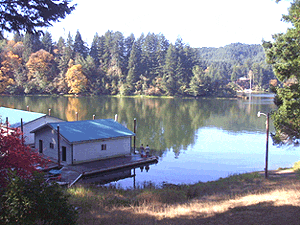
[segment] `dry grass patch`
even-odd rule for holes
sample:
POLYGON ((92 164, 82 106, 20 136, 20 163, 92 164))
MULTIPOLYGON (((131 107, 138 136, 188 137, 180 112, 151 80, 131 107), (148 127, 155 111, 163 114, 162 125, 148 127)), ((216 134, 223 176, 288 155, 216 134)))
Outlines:
POLYGON ((262 175, 256 174, 248 174, 246 175, 234 175, 214 182, 200 183, 193 185, 172 185, 161 188, 156 188, 132 190, 126 190, 90 187, 76 187, 70 191, 73 196, 72 200, 74 205, 81 207, 79 224, 300 224, 300 180, 295 176, 271 176, 268 180, 264 179, 262 175))

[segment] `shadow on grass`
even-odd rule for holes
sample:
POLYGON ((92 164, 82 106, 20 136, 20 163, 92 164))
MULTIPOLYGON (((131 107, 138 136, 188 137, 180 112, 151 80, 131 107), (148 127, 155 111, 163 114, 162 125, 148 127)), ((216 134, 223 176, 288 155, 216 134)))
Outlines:
POLYGON ((120 210, 118 209, 104 212, 100 215, 85 215, 85 219, 78 224, 141 224, 145 225, 152 224, 181 224, 179 225, 188 224, 243 224, 241 225, 254 224, 267 225, 300 224, 300 207, 290 205, 280 206, 275 206, 273 202, 263 202, 253 205, 247 206, 235 207, 223 213, 219 213, 209 217, 206 215, 201 213, 197 213, 186 216, 181 216, 173 218, 167 218, 159 220, 155 217, 148 214, 137 214, 124 210, 120 210))
POLYGON ((290 205, 280 206, 274 206, 274 202, 263 202, 253 205, 247 206, 235 207, 223 213, 219 213, 213 216, 205 218, 201 215, 197 215, 193 218, 186 216, 181 216, 176 218, 168 219, 163 219, 156 224, 241 224, 245 225, 250 224, 266 224, 271 225, 296 224, 300 224, 300 207, 290 205))

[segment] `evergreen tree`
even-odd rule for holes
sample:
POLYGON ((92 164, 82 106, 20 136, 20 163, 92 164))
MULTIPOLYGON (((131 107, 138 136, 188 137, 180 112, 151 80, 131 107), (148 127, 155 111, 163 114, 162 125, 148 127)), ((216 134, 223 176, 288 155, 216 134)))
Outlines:
POLYGON ((81 54, 84 58, 86 57, 88 53, 88 49, 85 45, 84 41, 83 41, 80 33, 78 29, 75 36, 75 38, 73 48, 73 50, 76 56, 76 54, 81 54))
POLYGON ((137 56, 139 60, 139 65, 137 69, 137 72, 138 76, 141 76, 145 74, 144 59, 142 57, 142 47, 144 43, 145 39, 145 37, 143 33, 142 33, 140 37, 139 37, 135 43, 135 45, 137 52, 137 56))
POLYGON ((129 85, 133 85, 138 81, 139 77, 138 71, 137 69, 139 65, 139 54, 135 44, 133 44, 129 60, 128 65, 128 74, 126 80, 129 85))
POLYGON ((42 48, 42 43, 41 43, 39 34, 32 34, 27 32, 24 37, 24 43, 23 41, 24 46, 23 59, 26 63, 27 62, 31 54, 36 52, 42 48))
POLYGON ((23 55, 22 57, 25 62, 27 62, 30 56, 34 51, 33 42, 33 35, 27 32, 24 37, 24 41, 23 42, 24 46, 24 50, 23 55))
POLYGON ((153 33, 148 33, 146 37, 142 46, 142 61, 144 69, 143 75, 148 79, 151 81, 156 77, 156 70, 158 66, 157 56, 157 49, 159 44, 157 36, 153 33))
POLYGON ((237 65, 235 65, 234 67, 233 65, 233 70, 231 74, 231 78, 230 78, 232 82, 233 82, 237 81, 239 74, 238 70, 239 72, 239 70, 237 65))
POLYGON ((57 76, 53 79, 53 84, 58 93, 67 93, 67 84, 65 81, 65 75, 69 67, 69 63, 71 59, 72 51, 70 44, 72 44, 72 39, 70 35, 70 33, 68 39, 69 46, 66 45, 64 38, 60 37, 56 45, 57 51, 56 49, 55 60, 56 64, 59 71, 57 76))
POLYGON ((175 95, 177 92, 177 83, 176 78, 177 60, 176 48, 175 47, 173 44, 170 44, 166 56, 166 60, 164 68, 163 83, 163 88, 167 95, 175 95))
POLYGON ((156 58, 157 63, 157 67, 155 73, 157 74, 157 78, 162 78, 163 76, 163 66, 164 68, 166 54, 170 44, 169 43, 169 42, 165 37, 164 35, 160 34, 158 36, 158 44, 156 58))
POLYGON ((101 61, 101 67, 105 74, 106 73, 107 73, 109 66, 110 68, 110 64, 112 53, 111 55, 112 45, 113 33, 111 31, 107 31, 104 36, 103 48, 103 52, 99 52, 101 55, 100 59, 101 61))
POLYGON ((97 32, 94 36, 91 46, 89 54, 93 59, 95 64, 98 66, 100 65, 99 49, 100 45, 100 38, 97 32))
POLYGON ((46 31, 43 36, 42 39, 42 48, 48 52, 52 54, 53 52, 53 43, 51 34, 47 31, 46 31))
POLYGON ((133 45, 135 42, 135 38, 133 34, 129 34, 131 35, 126 38, 125 37, 124 44, 124 69, 123 73, 126 74, 128 74, 128 65, 129 59, 132 49, 133 45))
POLYGON ((206 76, 206 75, 202 68, 199 65, 195 65, 192 71, 193 72, 193 76, 191 80, 189 85, 190 87, 188 91, 189 94, 196 97, 197 96, 207 96, 210 90, 210 78, 206 76))
POLYGON ((13 39, 15 43, 19 42, 23 42, 23 38, 22 34, 21 36, 19 32, 15 32, 13 38, 13 39))
POLYGON ((50 0, 46 1, 32 0, 29 2, 25 0, 13 1, 15 0, 7 0, 1 1, 0 14, 0 30, 9 32, 14 31, 27 31, 30 33, 37 33, 37 28, 48 27, 52 25, 52 23, 57 21, 62 18, 63 19, 75 9, 75 5, 71 6, 69 1, 57 1, 50 0))
POLYGON ((282 87, 276 87, 275 90, 276 93, 275 102, 278 108, 272 115, 272 117, 276 131, 274 139, 277 143, 281 142, 290 143, 298 142, 300 135, 300 86, 299 82, 300 78, 300 72, 299 68, 300 64, 300 48, 299 44, 300 38, 300 1, 294 0, 291 4, 288 15, 283 15, 283 20, 291 24, 291 27, 284 33, 273 35, 274 42, 264 42, 263 45, 265 49, 268 63, 273 65, 274 72, 279 81, 280 81, 286 84, 282 87))

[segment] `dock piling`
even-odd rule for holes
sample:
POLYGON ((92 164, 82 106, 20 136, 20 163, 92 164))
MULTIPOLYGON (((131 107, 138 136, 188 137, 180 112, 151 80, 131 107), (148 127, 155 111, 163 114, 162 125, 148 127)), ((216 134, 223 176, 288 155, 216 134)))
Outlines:
POLYGON ((134 118, 134 135, 135 133, 134 138, 134 147, 133 150, 134 148, 134 153, 135 155, 136 145, 136 118, 134 118))

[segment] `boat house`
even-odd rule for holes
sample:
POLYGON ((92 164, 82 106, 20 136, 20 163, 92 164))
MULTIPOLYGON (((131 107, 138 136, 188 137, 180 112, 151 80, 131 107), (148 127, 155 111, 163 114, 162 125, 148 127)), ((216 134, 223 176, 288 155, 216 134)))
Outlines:
POLYGON ((39 152, 53 160, 57 161, 63 165, 70 165, 102 159, 126 155, 130 154, 131 148, 131 139, 135 134, 124 126, 112 119, 99 119, 97 120, 74 121, 70 122, 48 123, 32 131, 35 135, 35 144, 38 148, 39 152))
POLYGON ((11 128, 21 128, 21 119, 23 124, 24 143, 27 145, 34 145, 34 134, 29 132, 47 123, 54 122, 60 122, 64 120, 62 120, 51 116, 45 115, 47 114, 33 112, 16 109, 8 108, 4 107, 0 107, 0 118, 2 126, 6 128, 8 122, 8 127, 11 128))

